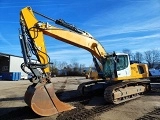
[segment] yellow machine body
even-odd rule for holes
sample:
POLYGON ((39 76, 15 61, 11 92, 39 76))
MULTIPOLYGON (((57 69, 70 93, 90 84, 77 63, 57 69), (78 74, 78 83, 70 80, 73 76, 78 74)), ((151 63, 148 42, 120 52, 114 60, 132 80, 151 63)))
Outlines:
MULTIPOLYGON (((90 52, 95 58, 99 60, 99 63, 104 67, 99 67, 100 72, 105 66, 103 63, 106 59, 110 64, 109 57, 106 57, 108 54, 100 43, 95 39, 88 33, 84 31, 79 30, 72 26, 71 25, 72 30, 64 29, 53 26, 47 23, 41 22, 37 20, 34 14, 34 13, 38 14, 29 7, 24 7, 20 12, 20 20, 22 28, 23 33, 22 34, 23 39, 21 39, 23 48, 24 58, 27 57, 25 56, 30 57, 27 53, 29 48, 28 49, 26 44, 27 44, 26 40, 29 38, 30 45, 34 48, 31 50, 33 50, 37 58, 40 65, 34 64, 33 68, 31 63, 26 63, 32 72, 34 73, 34 78, 36 82, 38 80, 37 84, 33 82, 33 85, 30 85, 27 90, 25 94, 25 102, 31 107, 34 112, 40 115, 45 116, 49 116, 61 112, 73 109, 75 108, 71 105, 67 104, 60 101, 55 94, 53 85, 49 80, 48 73, 50 73, 48 56, 44 39, 44 34, 53 38, 86 50, 90 52), (38 71, 37 67, 41 69, 41 71, 38 71), (27 37, 25 36, 27 33, 27 37), (43 73, 42 75, 40 74, 43 73)), ((113 81, 129 81, 143 79, 148 77, 149 76, 148 69, 147 65, 135 63, 131 64, 130 63, 128 55, 124 54, 120 55, 122 61, 124 61, 124 65, 127 65, 123 68, 125 69, 120 69, 119 71, 114 71, 114 73, 116 73, 114 77, 111 76, 113 81)), ((118 64, 117 56, 120 56, 114 54, 112 58, 115 62, 111 64, 118 64)), ((115 91, 116 99, 120 99, 120 95, 117 91, 116 93, 115 91)), ((97 73, 93 73, 94 78, 100 74, 97 73)), ((142 89, 146 90, 145 89, 143 85, 138 87, 138 89, 144 88, 142 89)), ((111 78, 106 77, 105 80, 110 80, 111 78)), ((129 91, 133 91, 130 88, 129 89, 129 91)), ((136 91, 138 90, 134 88, 135 92, 136 91)), ((26 62, 29 60, 25 59, 26 62)), ((118 67, 115 69, 113 70, 116 70, 118 67)), ((132 94, 132 92, 129 93, 132 94)), ((80 87, 81 88, 84 86, 80 87)))

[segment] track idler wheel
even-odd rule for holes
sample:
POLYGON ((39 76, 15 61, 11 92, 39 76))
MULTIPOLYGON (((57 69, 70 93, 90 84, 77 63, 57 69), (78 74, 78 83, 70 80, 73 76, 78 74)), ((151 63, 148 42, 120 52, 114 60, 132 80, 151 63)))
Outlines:
POLYGON ((55 93, 53 83, 47 83, 49 84, 41 85, 35 85, 37 86, 31 85, 29 86, 25 94, 24 99, 27 105, 30 106, 33 111, 37 114, 41 116, 50 116, 61 112, 70 110, 76 108, 71 105, 66 103, 64 103, 58 99, 55 93))

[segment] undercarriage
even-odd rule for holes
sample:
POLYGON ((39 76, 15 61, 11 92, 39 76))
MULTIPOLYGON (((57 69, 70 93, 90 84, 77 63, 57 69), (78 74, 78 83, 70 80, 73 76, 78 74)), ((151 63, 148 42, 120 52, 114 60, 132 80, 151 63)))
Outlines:
POLYGON ((79 92, 84 96, 95 95, 103 95, 107 103, 111 103, 116 104, 122 103, 140 97, 140 95, 145 93, 146 92, 150 91, 151 87, 150 85, 150 81, 147 79, 138 79, 140 80, 120 81, 105 81, 107 80, 92 81, 80 84, 78 88, 79 92))

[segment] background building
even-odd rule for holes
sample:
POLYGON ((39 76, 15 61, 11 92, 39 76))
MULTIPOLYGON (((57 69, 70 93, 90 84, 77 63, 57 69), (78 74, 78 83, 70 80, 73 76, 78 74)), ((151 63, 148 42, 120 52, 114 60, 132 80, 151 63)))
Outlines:
MULTIPOLYGON (((9 54, 1 53, 0 54, 0 74, 4 73, 15 72, 19 72, 21 73, 21 77, 19 78, 23 79, 27 79, 28 78, 28 74, 27 74, 21 70, 21 65, 24 61, 22 57, 9 54)), ((26 68, 26 69, 29 73, 30 70, 26 68)))

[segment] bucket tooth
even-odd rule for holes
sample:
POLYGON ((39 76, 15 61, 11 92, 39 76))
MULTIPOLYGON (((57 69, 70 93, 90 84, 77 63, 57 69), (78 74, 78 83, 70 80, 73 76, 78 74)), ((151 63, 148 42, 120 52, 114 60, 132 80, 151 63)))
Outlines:
POLYGON ((74 109, 75 107, 69 104, 63 102, 58 99, 55 93, 53 83, 47 83, 49 84, 41 85, 35 87, 32 85, 29 86, 25 94, 24 99, 27 105, 30 106, 33 111, 37 114, 41 116, 49 116, 62 112, 74 109))

